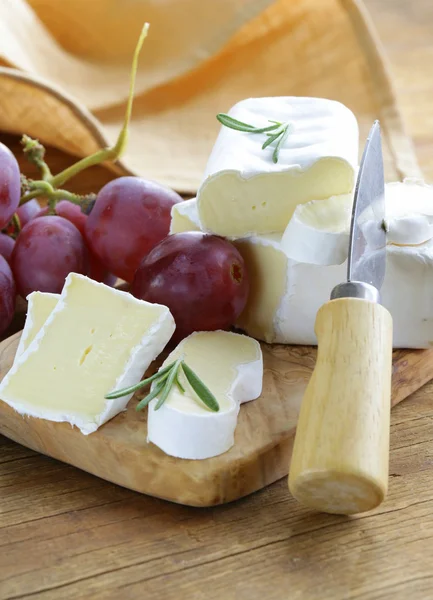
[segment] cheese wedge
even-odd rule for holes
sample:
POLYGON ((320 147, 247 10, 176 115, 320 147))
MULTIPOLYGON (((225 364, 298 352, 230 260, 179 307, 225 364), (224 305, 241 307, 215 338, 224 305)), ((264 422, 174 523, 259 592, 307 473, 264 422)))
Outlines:
POLYGON ((28 347, 42 328, 51 313, 54 309, 61 295, 57 294, 38 292, 34 292, 27 296, 28 303, 26 320, 24 327, 16 353, 15 357, 15 361, 28 347))
MULTIPOLYGON (((250 281, 250 292, 246 307, 236 324, 253 337, 272 343, 303 344, 317 344, 314 328, 317 311, 329 299, 332 288, 346 279, 349 232, 352 203, 351 194, 298 206, 286 230, 283 235, 274 234, 250 237, 233 242, 244 258, 250 281)), ((381 292, 382 302, 393 317, 393 346, 399 348, 427 348, 433 345, 433 235, 432 227, 433 188, 415 179, 385 185, 388 236, 386 276, 381 292)), ((191 230, 200 229, 200 222, 194 199, 175 206, 173 210, 171 234, 180 228, 184 231, 189 220, 191 230)))
POLYGON ((216 397, 220 408, 219 412, 213 412, 206 407, 190 387, 184 376, 180 378, 187 392, 183 395, 175 385, 161 408, 155 410, 157 399, 150 402, 148 418, 148 440, 158 446, 167 454, 184 459, 205 459, 226 452, 234 443, 234 436, 240 404, 257 398, 262 392, 263 368, 262 354, 259 343, 248 336, 222 331, 197 332, 184 339, 167 358, 163 367, 181 357, 203 381, 216 397))
POLYGON ((321 98, 283 97, 268 98, 252 98, 239 102, 229 111, 229 115, 240 121, 260 127, 266 127, 270 120, 290 123, 290 130, 280 150, 279 159, 276 165, 272 159, 274 144, 262 150, 262 144, 267 140, 266 133, 258 134, 242 132, 223 126, 208 161, 203 181, 197 193, 198 214, 204 231, 231 238, 239 238, 253 235, 284 231, 297 205, 313 200, 318 200, 352 192, 358 160, 358 145, 359 137, 357 121, 352 112, 341 103, 321 98))
POLYGON ((125 408, 131 396, 108 401, 103 397, 110 391, 130 386, 138 382, 149 365, 161 352, 173 334, 175 327, 174 320, 167 307, 138 300, 129 294, 109 287, 77 274, 70 274, 67 278, 61 295, 54 309, 32 341, 18 358, 0 385, 0 398, 20 413, 53 421, 65 421, 76 426, 85 434, 91 433, 125 408))

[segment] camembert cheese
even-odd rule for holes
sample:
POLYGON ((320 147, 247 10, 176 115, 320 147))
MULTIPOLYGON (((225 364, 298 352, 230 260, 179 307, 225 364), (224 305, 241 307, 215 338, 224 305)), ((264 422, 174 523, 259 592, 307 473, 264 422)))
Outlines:
POLYGON ((167 307, 139 300, 128 294, 96 282, 81 275, 69 274, 56 305, 39 331, 32 330, 33 339, 17 358, 13 366, 0 385, 0 398, 21 414, 56 421, 66 421, 76 426, 85 434, 91 433, 125 408, 132 394, 109 402, 104 397, 108 392, 133 385, 138 382, 149 365, 161 352, 171 337, 175 329, 174 319, 167 307))
POLYGON ((174 384, 167 399, 160 409, 155 410, 157 399, 151 401, 149 406, 148 425, 148 439, 170 455, 186 459, 205 459, 226 452, 234 443, 234 436, 240 404, 255 399, 261 394, 263 374, 262 352, 259 343, 250 337, 225 331, 197 332, 184 339, 167 358, 163 367, 180 358, 196 373, 213 393, 219 404, 219 412, 211 412, 196 395, 184 377, 180 379, 186 390, 184 395, 174 384))
POLYGON ((272 161, 273 145, 263 150, 262 145, 267 138, 265 134, 247 133, 222 126, 218 137, 208 161, 203 181, 197 193, 198 212, 203 230, 227 237, 236 238, 284 231, 297 205, 314 199, 318 200, 352 192, 358 160, 358 145, 359 137, 357 121, 353 113, 341 103, 321 98, 285 97, 252 98, 239 102, 229 112, 230 116, 240 121, 259 127, 266 127, 271 120, 290 124, 289 133, 280 150, 278 163, 272 161))
POLYGON ((49 316, 54 309, 60 297, 60 294, 56 294, 40 292, 32 292, 27 298, 28 303, 27 310, 27 314, 25 323, 15 357, 15 362, 28 347, 42 328, 49 316))
MULTIPOLYGON (((343 195, 298 206, 285 232, 280 234, 253 236, 233 242, 244 258, 250 281, 250 294, 245 308, 236 324, 252 337, 271 343, 304 344, 317 344, 314 328, 317 311, 329 299, 332 288, 346 279, 347 258, 352 201, 352 195, 343 195)), ((385 279, 381 291, 382 304, 390 311, 393 318, 393 346, 399 348, 427 348, 433 346, 433 215, 433 188, 418 181, 388 183, 385 188, 387 237, 387 263, 385 279)), ((199 230, 201 226, 195 200, 188 200, 173 207, 170 233, 189 230, 199 230)))

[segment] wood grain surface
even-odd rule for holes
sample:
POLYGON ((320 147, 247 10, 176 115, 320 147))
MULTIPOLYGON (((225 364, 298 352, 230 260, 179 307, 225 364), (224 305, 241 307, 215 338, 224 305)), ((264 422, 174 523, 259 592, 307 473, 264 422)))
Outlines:
MULTIPOLYGON (((425 386, 392 411, 389 494, 381 508, 354 518, 313 514, 289 497, 286 478, 249 497, 221 507, 199 509, 186 507, 143 496, 97 478, 55 460, 40 455, 0 436, 0 600, 27 599, 37 600, 136 600, 359 600, 430 600, 433 596, 433 383, 425 386)), ((427 181, 433 182, 433 3, 429 0, 365 0, 387 51, 401 106, 427 181)), ((72 181, 74 190, 87 191, 99 187, 111 176, 99 168, 72 181)), ((58 170, 71 160, 50 149, 51 164, 58 170)), ((398 384, 410 393, 415 385, 402 374, 398 384)), ((18 153, 17 140, 0 136, 18 153)))
MULTIPOLYGON (((4 403, 0 401, 0 433, 27 447, 80 468, 105 479, 136 491, 191 506, 212 506, 236 500, 260 489, 287 475, 295 430, 302 398, 315 363, 316 349, 301 346, 268 345, 263 343, 264 377, 262 394, 260 398, 241 407, 235 434, 235 444, 228 452, 207 460, 179 460, 167 455, 156 446, 147 442, 147 411, 137 414, 135 407, 144 394, 138 394, 129 402, 127 411, 119 414, 90 436, 83 436, 79 430, 66 423, 59 423, 22 416, 4 403)), ((395 383, 393 387, 393 406, 407 397, 409 391, 397 382, 403 378, 419 386, 433 378, 433 349, 422 351, 400 351, 395 353, 395 383)), ((12 365, 20 337, 18 333, 0 343, 0 381, 12 365)), ((386 421, 389 422, 389 389, 386 421)), ((377 310, 382 310, 389 316, 383 307, 377 306, 377 310)))

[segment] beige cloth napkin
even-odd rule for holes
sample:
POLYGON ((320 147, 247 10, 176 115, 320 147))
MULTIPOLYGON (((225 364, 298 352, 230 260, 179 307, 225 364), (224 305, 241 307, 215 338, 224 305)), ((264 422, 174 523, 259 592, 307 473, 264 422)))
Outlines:
POLYGON ((219 127, 214 115, 226 111, 239 100, 251 96, 286 95, 320 96, 340 100, 354 111, 359 121, 363 140, 374 119, 379 118, 383 128, 386 175, 389 180, 420 175, 410 140, 406 135, 380 45, 362 3, 352 0, 30 0, 0 0, 0 105, 0 131, 25 133, 78 156, 83 156, 115 140, 121 125, 128 88, 131 56, 143 23, 148 20, 151 29, 141 52, 128 149, 117 167, 106 165, 122 173, 133 173, 165 183, 182 192, 192 192, 197 188, 219 127))

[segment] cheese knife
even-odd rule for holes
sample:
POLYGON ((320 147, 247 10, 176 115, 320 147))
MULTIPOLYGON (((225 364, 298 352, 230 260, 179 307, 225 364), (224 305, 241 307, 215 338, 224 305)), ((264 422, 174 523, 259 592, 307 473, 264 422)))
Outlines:
POLYGON ((318 351, 316 364, 302 401, 291 461, 289 477, 289 490, 300 503, 318 511, 347 515, 367 511, 379 505, 386 496, 388 480, 392 345, 392 317, 380 303, 380 289, 384 280, 386 260, 386 240, 384 186, 384 175, 379 121, 376 121, 371 128, 362 157, 355 188, 351 222, 347 272, 347 280, 333 288, 330 300, 320 308, 316 317, 315 330, 318 341, 318 351))

